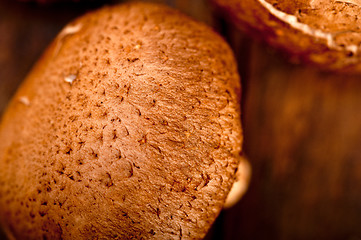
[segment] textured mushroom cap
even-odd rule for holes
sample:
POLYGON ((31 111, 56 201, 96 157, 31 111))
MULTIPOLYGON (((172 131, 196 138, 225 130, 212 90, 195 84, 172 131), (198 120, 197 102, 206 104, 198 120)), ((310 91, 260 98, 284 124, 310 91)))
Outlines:
POLYGON ((295 1, 275 0, 213 0, 241 29, 267 42, 271 45, 288 52, 295 61, 304 61, 325 69, 361 72, 361 53, 360 49, 361 39, 361 34, 360 30, 361 22, 361 0, 299 0, 295 1))
POLYGON ((17 93, 4 116, 0 129, 0 220, 8 234, 18 239, 175 239, 202 239, 220 211, 234 180, 240 157, 242 141, 239 106, 240 85, 235 63, 231 50, 221 38, 206 26, 191 19, 174 10, 162 6, 139 3, 107 7, 84 16, 71 23, 61 32, 29 75, 17 93))

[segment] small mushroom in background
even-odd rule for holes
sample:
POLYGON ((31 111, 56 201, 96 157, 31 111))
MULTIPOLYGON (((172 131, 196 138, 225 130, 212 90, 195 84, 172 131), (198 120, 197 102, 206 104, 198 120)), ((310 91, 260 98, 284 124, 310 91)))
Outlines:
POLYGON ((305 0, 291 1, 269 0, 213 0, 212 2, 238 27, 253 36, 268 43, 272 46, 281 49, 289 55, 294 62, 302 61, 310 63, 322 69, 329 70, 360 72, 361 68, 359 63, 361 59, 360 50, 361 38, 360 29, 361 20, 359 16, 361 12, 361 2, 356 0, 305 0))
POLYGON ((155 4, 137 3, 103 8, 79 18, 64 28, 29 74, 13 99, 3 117, 0 128, 0 221, 9 238, 24 239, 197 239, 203 238, 223 207, 236 176, 236 171, 247 173, 241 163, 242 141, 242 130, 240 118, 240 83, 236 64, 231 50, 222 38, 205 25, 197 22, 170 8, 155 4))
POLYGON ((226 22, 225 34, 239 63, 243 89, 242 112, 244 127, 244 152, 252 161, 252 180, 246 195, 231 211, 226 211, 222 218, 226 233, 223 239, 233 239, 235 235, 242 239, 361 239, 361 230, 359 226, 361 219, 360 165, 361 155, 361 95, 361 84, 359 44, 361 39, 358 16, 361 10, 359 1, 288 1, 214 0, 216 13, 221 15, 220 23, 226 22))

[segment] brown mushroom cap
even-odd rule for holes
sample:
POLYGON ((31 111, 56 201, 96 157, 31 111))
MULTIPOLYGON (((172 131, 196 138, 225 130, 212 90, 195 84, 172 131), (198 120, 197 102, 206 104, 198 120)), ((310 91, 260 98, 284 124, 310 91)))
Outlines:
POLYGON ((58 36, 28 76, 9 106, 0 126, 0 221, 9 235, 18 239, 202 239, 220 211, 231 188, 240 159, 242 140, 239 103, 240 84, 235 62, 231 50, 221 38, 206 26, 191 19, 176 11, 163 6, 140 3, 107 7, 82 17, 67 26, 58 36))
POLYGON ((267 42, 271 45, 281 49, 290 54, 294 60, 300 60, 317 66, 326 69, 348 71, 355 71, 359 72, 361 69, 361 53, 360 49, 361 39, 361 33, 360 29, 361 23, 361 0, 299 0, 295 1, 275 0, 212 0, 243 30, 267 42))

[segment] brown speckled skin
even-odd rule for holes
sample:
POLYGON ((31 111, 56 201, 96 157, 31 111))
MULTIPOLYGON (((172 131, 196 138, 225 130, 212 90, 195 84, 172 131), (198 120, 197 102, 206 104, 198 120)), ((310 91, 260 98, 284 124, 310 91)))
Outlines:
POLYGON ((8 234, 18 239, 202 239, 220 211, 233 182, 241 151, 242 133, 240 122, 239 99, 240 84, 231 50, 222 39, 205 25, 198 23, 176 11, 163 6, 138 3, 107 7, 79 18, 69 26, 82 26, 78 32, 71 34, 60 33, 48 50, 29 75, 15 96, 3 118, 0 130, 0 211, 1 222, 8 234), (72 83, 65 81, 68 76, 76 77, 72 83))
POLYGON ((306 24, 313 29, 334 34, 336 44, 340 47, 336 49, 329 48, 325 39, 321 39, 304 33, 294 28, 287 23, 283 22, 272 14, 257 0, 209 0, 217 7, 216 9, 237 26, 248 34, 277 48, 282 50, 295 62, 304 62, 325 70, 329 70, 347 72, 361 72, 361 53, 359 49, 355 54, 344 47, 348 45, 361 45, 361 39, 360 29, 361 20, 359 17, 361 13, 361 6, 340 1, 316 0, 299 0, 295 1, 271 0, 265 1, 271 4, 278 10, 290 15, 295 16, 300 23, 306 24), (316 6, 311 6, 313 1, 316 6))

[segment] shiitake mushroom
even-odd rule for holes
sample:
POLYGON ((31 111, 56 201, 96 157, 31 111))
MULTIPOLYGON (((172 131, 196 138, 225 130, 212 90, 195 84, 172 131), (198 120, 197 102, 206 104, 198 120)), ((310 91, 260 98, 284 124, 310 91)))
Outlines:
POLYGON ((295 62, 304 62, 325 70, 348 72, 360 72, 361 66, 359 63, 361 59, 360 49, 361 39, 360 27, 361 21, 359 17, 361 10, 361 1, 357 0, 299 0, 295 1, 273 0, 211 0, 217 7, 217 11, 221 11, 238 27, 247 33, 247 34, 267 43, 274 47, 282 50, 295 62))
POLYGON ((241 160, 242 140, 239 99, 240 85, 236 64, 231 50, 222 38, 205 25, 197 22, 170 8, 158 5, 142 3, 134 3, 103 8, 79 18, 65 27, 29 74, 11 102, 3 117, 0 127, 0 222, 10 238, 27 239, 202 239, 221 210, 235 179, 237 168, 241 160))

